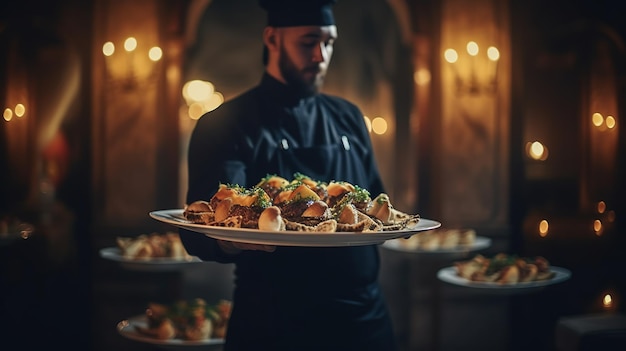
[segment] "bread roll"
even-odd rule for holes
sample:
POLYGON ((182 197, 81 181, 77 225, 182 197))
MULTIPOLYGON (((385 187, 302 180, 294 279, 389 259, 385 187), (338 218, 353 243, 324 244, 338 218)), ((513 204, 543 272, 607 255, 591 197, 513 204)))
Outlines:
POLYGON ((456 229, 444 229, 438 231, 440 238, 440 247, 444 249, 451 249, 456 247, 459 245, 460 235, 460 231, 456 229))
POLYGON ((423 250, 433 251, 439 249, 440 245, 440 240, 438 235, 436 231, 427 231, 418 234, 416 234, 420 236, 419 241, 419 248, 423 250))
POLYGON ((459 245, 471 245, 475 243, 476 237, 476 233, 474 229, 467 229, 463 230, 460 230, 459 245))
POLYGON ((262 211, 259 218, 258 223, 259 230, 266 231, 281 231, 285 230, 285 224, 282 218, 281 214, 281 210, 276 206, 270 206, 262 211))

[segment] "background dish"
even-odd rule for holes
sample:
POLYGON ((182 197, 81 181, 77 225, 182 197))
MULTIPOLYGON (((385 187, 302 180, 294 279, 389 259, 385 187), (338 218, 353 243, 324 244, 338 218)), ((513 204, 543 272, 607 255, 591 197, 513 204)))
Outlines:
POLYGON ((203 349, 201 350, 221 349, 220 345, 224 344, 224 339, 209 339, 197 341, 190 341, 179 339, 160 340, 143 335, 136 330, 136 326, 143 327, 147 327, 147 319, 145 315, 138 315, 125 320, 120 321, 117 325, 118 332, 123 336, 129 339, 140 342, 152 344, 164 349, 178 350, 203 349))
POLYGON ((186 265, 194 263, 198 263, 202 262, 197 256, 190 256, 190 258, 186 260, 179 260, 163 257, 157 257, 144 259, 131 259, 123 257, 121 250, 117 247, 108 247, 100 250, 100 256, 105 259, 121 263, 125 267, 132 270, 155 271, 172 270, 179 269, 186 265))
POLYGON ((460 245, 453 248, 440 248, 432 250, 417 248, 409 248, 402 244, 403 238, 386 241, 382 246, 391 250, 409 253, 430 254, 452 254, 465 253, 488 248, 491 244, 491 239, 486 237, 477 236, 472 244, 468 245, 460 245))
POLYGON ((423 231, 439 228, 442 223, 432 220, 421 218, 414 227, 401 230, 392 231, 357 233, 353 232, 333 232, 329 233, 288 231, 274 232, 268 232, 255 229, 219 227, 191 223, 182 217, 182 209, 150 211, 151 218, 191 231, 202 233, 216 239, 265 245, 288 246, 303 246, 326 247, 367 245, 383 243, 387 240, 410 236, 423 231))
POLYGON ((500 292, 504 293, 509 292, 529 292, 566 281, 571 277, 571 272, 564 268, 553 266, 549 269, 556 274, 551 280, 535 281, 510 284, 503 284, 488 282, 480 282, 470 281, 457 275, 457 270, 455 266, 439 269, 437 276, 439 280, 455 285, 470 288, 483 289, 487 291, 500 292))

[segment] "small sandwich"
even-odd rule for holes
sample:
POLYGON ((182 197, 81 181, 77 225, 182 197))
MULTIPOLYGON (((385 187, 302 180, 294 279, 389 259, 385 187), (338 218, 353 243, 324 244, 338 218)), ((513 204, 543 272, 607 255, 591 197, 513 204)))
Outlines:
POLYGON ((412 215, 398 210, 393 207, 387 194, 381 193, 371 201, 369 206, 366 210, 367 214, 380 220, 383 224, 383 230, 398 230, 413 226, 419 221, 420 216, 416 214, 412 215))
POLYGON ((200 224, 206 224, 210 223, 214 221, 214 209, 210 206, 209 202, 205 201, 199 200, 186 205, 183 212, 183 216, 189 221, 193 223, 200 224))
POLYGON ((281 211, 287 230, 304 231, 334 232, 336 229, 336 220, 333 219, 332 212, 328 206, 319 196, 316 192, 304 183, 295 183, 291 186, 296 186, 294 189, 288 188, 283 191, 283 194, 278 195, 275 204, 281 211))
POLYGON ((370 216, 365 212, 371 200, 369 192, 364 189, 346 182, 331 182, 328 186, 328 197, 327 201, 332 205, 332 211, 338 223, 337 231, 346 232, 365 232, 380 231, 382 228, 382 222, 372 216, 370 216))
POLYGON ((275 197, 283 190, 283 188, 289 185, 289 181, 282 177, 278 176, 274 174, 270 174, 263 178, 256 186, 257 187, 262 189, 268 194, 270 198, 274 201, 275 197))
POLYGON ((240 223, 240 227, 245 228, 258 228, 259 218, 262 212, 271 205, 271 200, 269 196, 263 189, 256 187, 249 189, 243 189, 243 187, 222 185, 219 191, 213 197, 209 203, 215 204, 215 225, 220 225, 226 221, 230 223, 235 219, 240 223), (224 194, 230 195, 225 197, 224 194))

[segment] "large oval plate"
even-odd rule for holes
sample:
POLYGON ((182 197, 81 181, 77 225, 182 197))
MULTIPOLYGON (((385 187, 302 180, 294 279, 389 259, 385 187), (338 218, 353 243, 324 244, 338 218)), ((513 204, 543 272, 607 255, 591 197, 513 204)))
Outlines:
POLYGON ((571 271, 565 268, 553 266, 549 269, 555 274, 551 279, 535 281, 504 284, 493 282, 483 282, 471 281, 458 275, 456 267, 450 266, 439 270, 437 274, 438 279, 444 282, 451 284, 468 288, 481 289, 484 291, 495 293, 521 293, 535 291, 551 285, 561 283, 567 280, 571 277, 571 271))
POLYGON ((263 245, 290 246, 330 247, 347 246, 359 246, 375 244, 380 244, 388 240, 411 236, 417 233, 441 227, 441 222, 422 218, 412 227, 401 230, 374 232, 309 232, 287 231, 274 232, 270 231, 262 231, 255 229, 221 227, 190 223, 184 218, 182 209, 173 209, 171 210, 162 210, 150 212, 150 216, 159 221, 173 225, 177 227, 204 234, 215 239, 263 245))
POLYGON ((195 341, 176 339, 160 340, 143 334, 137 331, 137 327, 147 328, 147 317, 144 315, 139 315, 120 321, 117 325, 117 330, 122 336, 135 341, 154 345, 159 348, 178 351, 181 350, 187 351, 196 350, 207 350, 216 349, 217 345, 221 351, 221 345, 224 344, 224 339, 217 339, 213 338, 195 341))
POLYGON ((128 269, 143 271, 168 271, 180 269, 194 263, 199 263, 203 262, 196 256, 190 256, 185 259, 159 258, 131 259, 124 257, 121 251, 118 247, 109 247, 100 249, 99 253, 102 258, 120 263, 123 266, 128 269))
POLYGON ((390 250, 407 253, 421 254, 444 255, 463 254, 488 248, 491 244, 491 239, 486 237, 477 236, 473 243, 466 245, 460 245, 449 248, 426 249, 420 248, 409 248, 403 245, 402 239, 397 239, 388 241, 383 244, 384 247, 390 250))

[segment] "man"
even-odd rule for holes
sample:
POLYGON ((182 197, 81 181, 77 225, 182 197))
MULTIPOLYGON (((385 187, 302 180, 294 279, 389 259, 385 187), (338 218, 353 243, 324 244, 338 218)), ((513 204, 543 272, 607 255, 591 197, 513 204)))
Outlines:
MULTIPOLYGON (((191 136, 188 159, 189 183, 187 202, 210 199, 217 190, 219 183, 237 184, 249 188, 271 173, 290 179, 298 172, 322 181, 341 180, 366 188, 374 195, 384 192, 362 113, 349 101, 320 93, 338 34, 332 11, 333 1, 286 1, 261 1, 261 5, 268 13, 268 24, 263 33, 266 69, 260 84, 204 116, 198 122, 191 136)), ((378 284, 379 255, 377 246, 341 247, 278 247, 217 241, 196 233, 181 231, 181 237, 188 251, 206 260, 236 264, 233 308, 224 350, 395 350, 395 344, 390 318, 378 284)))

